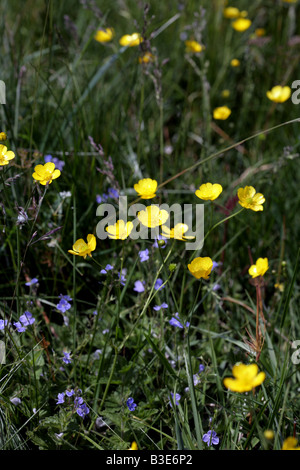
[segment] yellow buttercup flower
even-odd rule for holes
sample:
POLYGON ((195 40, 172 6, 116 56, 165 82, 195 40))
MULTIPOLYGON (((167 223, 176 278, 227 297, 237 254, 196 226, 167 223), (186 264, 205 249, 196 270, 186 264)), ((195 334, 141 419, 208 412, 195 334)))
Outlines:
POLYGON ((266 35, 266 30, 263 28, 257 28, 255 31, 255 36, 258 37, 262 37, 266 35))
POLYGON ((186 40, 185 42, 186 50, 187 52, 198 53, 202 52, 204 50, 204 46, 201 45, 201 44, 194 40, 186 40))
POLYGON ((230 90, 226 89, 224 89, 221 94, 223 98, 228 98, 230 95, 230 90))
POLYGON ((0 141, 3 141, 7 139, 7 136, 5 132, 0 132, 0 141))
POLYGON ((267 97, 272 101, 278 103, 282 103, 286 101, 290 98, 291 94, 291 88, 287 86, 282 87, 280 86, 276 86, 266 93, 267 97))
POLYGON ((189 265, 188 263, 188 268, 192 275, 198 279, 202 278, 204 279, 208 279, 213 267, 213 262, 211 258, 209 257, 196 257, 189 265))
POLYGON ((282 283, 275 283, 274 287, 280 291, 278 292, 283 292, 284 290, 284 284, 282 283))
POLYGON ((133 223, 129 221, 125 224, 124 220, 120 219, 113 225, 109 225, 106 229, 110 238, 113 239, 118 239, 125 240, 130 234, 133 229, 133 223))
POLYGON ((8 151, 6 146, 1 144, 0 145, 0 166, 3 166, 8 165, 9 161, 15 158, 15 155, 13 151, 8 151))
POLYGON ((283 445, 281 450, 300 450, 300 447, 296 447, 298 442, 296 438, 292 437, 289 437, 284 440, 283 445))
POLYGON ((37 165, 34 170, 36 171, 32 174, 32 175, 34 179, 38 181, 42 185, 51 184, 54 179, 58 178, 61 174, 60 170, 56 169, 55 168, 55 164, 52 162, 47 162, 46 164, 42 165, 37 165))
POLYGON ((137 214, 138 219, 143 225, 147 227, 154 228, 164 224, 169 217, 169 213, 165 210, 160 210, 158 206, 154 205, 150 205, 152 206, 148 206, 145 210, 138 212, 138 216, 137 214))
POLYGON ((265 380, 266 376, 264 372, 258 372, 258 366, 255 364, 246 365, 241 363, 233 367, 232 371, 234 378, 225 378, 223 384, 224 382, 225 387, 234 392, 244 393, 250 391, 254 388, 258 386, 265 380))
POLYGON ((268 258, 259 258, 253 266, 252 264, 248 271, 252 278, 255 278, 259 276, 263 276, 265 273, 269 268, 268 262, 268 258))
POLYGON ((246 186, 245 188, 239 188, 237 193, 239 200, 239 204, 243 207, 247 209, 250 209, 254 211, 263 211, 263 207, 262 205, 265 201, 264 195, 260 193, 256 193, 256 191, 254 187, 250 186, 246 186))
POLYGON ((240 65, 240 61, 237 59, 232 59, 230 63, 232 67, 239 67, 240 65))
POLYGON ((162 235, 166 238, 173 238, 179 240, 184 241, 195 238, 196 237, 191 236, 187 236, 183 234, 189 230, 188 224, 178 223, 171 229, 164 225, 162 225, 162 235))
POLYGON ((219 120, 225 120, 230 116, 231 112, 231 110, 226 106, 221 106, 223 107, 218 107, 214 109, 213 114, 214 119, 219 120))
POLYGON ((128 449, 131 450, 138 450, 138 447, 136 442, 134 441, 133 441, 130 448, 128 449))
POLYGON ((234 7, 228 7, 224 9, 223 12, 224 17, 228 19, 235 19, 240 17, 240 10, 238 8, 234 7))
POLYGON ((131 35, 127 34, 121 37, 119 41, 120 45, 123 46, 127 46, 131 47, 139 45, 142 41, 143 43, 143 39, 139 33, 136 32, 132 34, 131 35))
POLYGON ((232 26, 235 30, 239 32, 243 32, 245 31, 251 26, 252 22, 247 18, 241 18, 243 17, 236 19, 232 24, 232 26))
POLYGON ((82 239, 77 240, 74 244, 73 246, 73 250, 68 250, 68 252, 74 255, 83 256, 85 260, 88 254, 91 258, 92 257, 91 252, 95 250, 96 246, 96 237, 92 234, 88 234, 87 239, 87 243, 82 239))
POLYGON ((205 183, 207 184, 202 184, 199 188, 195 193, 197 197, 203 200, 209 200, 213 201, 214 200, 220 195, 223 190, 222 186, 219 184, 205 183))
POLYGON ((102 29, 98 30, 94 36, 94 38, 97 42, 104 43, 108 42, 112 40, 114 36, 114 32, 113 28, 105 28, 107 29, 102 29))
POLYGON ((148 52, 147 52, 141 57, 139 57, 139 62, 140 64, 145 63, 146 63, 146 64, 154 61, 155 57, 152 53, 148 52))
POLYGON ((157 181, 150 178, 146 178, 139 180, 139 182, 133 185, 135 190, 142 199, 150 199, 156 196, 157 182, 157 181))
POLYGON ((274 438, 274 431, 272 430, 265 430, 264 433, 264 437, 268 440, 273 440, 274 438))

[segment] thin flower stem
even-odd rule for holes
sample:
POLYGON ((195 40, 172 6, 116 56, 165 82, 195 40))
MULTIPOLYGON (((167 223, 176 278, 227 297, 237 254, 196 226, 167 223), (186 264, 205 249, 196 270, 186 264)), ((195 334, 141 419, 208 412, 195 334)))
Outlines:
POLYGON ((101 411, 103 406, 109 389, 113 376, 117 360, 118 354, 118 350, 116 347, 115 351, 115 355, 111 371, 106 387, 99 407, 98 414, 101 411))
POLYGON ((208 236, 213 230, 223 223, 236 216, 241 213, 244 209, 245 208, 243 208, 236 212, 225 218, 220 221, 210 228, 206 235, 205 234, 204 241, 205 241, 208 236))
MULTIPOLYGON (((205 236, 203 240, 203 246, 205 241, 208 236, 209 235, 210 235, 213 230, 223 223, 224 223, 230 219, 240 214, 244 209, 245 208, 243 208, 238 211, 223 219, 210 228, 206 235, 205 236)), ((198 250, 195 250, 192 254, 190 258, 190 262, 191 261, 195 254, 198 250)))

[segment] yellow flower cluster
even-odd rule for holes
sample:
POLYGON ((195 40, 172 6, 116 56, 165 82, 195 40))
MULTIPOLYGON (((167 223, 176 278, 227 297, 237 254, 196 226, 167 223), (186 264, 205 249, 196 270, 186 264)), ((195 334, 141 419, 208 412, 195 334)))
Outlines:
POLYGON ((233 20, 232 25, 233 29, 234 29, 239 32, 243 32, 247 30, 251 25, 252 24, 251 20, 247 18, 249 12, 245 11, 240 11, 238 8, 229 6, 224 9, 223 14, 225 18, 233 20))
MULTIPOLYGON (((139 33, 135 32, 131 34, 128 34, 124 35, 120 38, 119 42, 121 46, 127 46, 131 47, 139 45, 143 40, 143 39, 139 33)), ((110 42, 114 37, 115 33, 113 28, 108 28, 104 29, 100 29, 95 33, 94 38, 97 42, 104 43, 110 42)))
POLYGON ((186 52, 195 53, 199 53, 203 51, 205 47, 198 42, 194 40, 186 40, 185 43, 186 48, 186 52))

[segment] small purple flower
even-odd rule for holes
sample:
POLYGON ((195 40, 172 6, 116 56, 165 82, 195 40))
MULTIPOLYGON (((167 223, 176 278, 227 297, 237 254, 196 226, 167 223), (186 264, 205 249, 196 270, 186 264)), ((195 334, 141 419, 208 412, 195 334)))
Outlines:
POLYGON ((105 268, 100 271, 100 274, 107 274, 108 271, 113 269, 113 266, 109 264, 107 264, 105 268))
POLYGON ((100 195, 96 195, 96 202, 99 204, 103 202, 106 202, 108 199, 108 195, 104 194, 100 195))
POLYGON ((72 389, 70 390, 66 390, 65 392, 68 397, 70 397, 74 395, 75 393, 76 392, 72 389))
POLYGON ((135 281, 135 282, 133 290, 138 293, 141 293, 145 291, 145 286, 144 288, 145 282, 146 281, 142 281, 139 280, 135 281))
POLYGON ((159 278, 158 278, 155 283, 154 288, 156 290, 158 290, 165 287, 164 285, 162 288, 163 280, 159 278))
POLYGON ((128 399, 126 403, 129 410, 130 411, 134 411, 137 406, 138 405, 134 403, 134 399, 132 397, 128 398, 128 399))
POLYGON ((86 415, 89 414, 89 409, 86 404, 87 403, 83 403, 78 407, 76 408, 76 412, 80 417, 85 418, 86 415))
MULTIPOLYGON (((76 396, 74 400, 74 404, 75 410, 78 415, 83 418, 89 413, 89 409, 81 396, 76 396)), ((81 393, 81 392, 80 388, 77 393, 81 393)))
POLYGON ((30 286, 38 283, 38 279, 36 278, 32 278, 31 280, 25 283, 26 286, 30 286))
POLYGON ((219 266, 219 263, 214 261, 213 260, 213 265, 212 270, 213 270, 219 266))
POLYGON ((97 349, 93 354, 95 360, 98 360, 100 357, 102 353, 102 350, 101 349, 97 349))
POLYGON ((21 315, 19 319, 20 322, 26 327, 34 323, 35 321, 35 319, 29 311, 25 311, 24 314, 21 315))
POLYGON ((62 393, 58 393, 57 401, 56 404, 63 404, 64 402, 65 393, 64 392, 62 393))
POLYGON ((79 405, 83 404, 83 398, 79 396, 76 396, 74 400, 75 407, 76 406, 81 406, 79 405))
POLYGON ((163 309, 168 308, 168 304, 164 303, 163 302, 160 306, 158 305, 154 306, 153 309, 153 310, 158 311, 161 309, 163 309))
POLYGON ((0 319, 0 330, 3 330, 8 324, 8 320, 6 320, 0 319))
MULTIPOLYGON (((170 325, 183 329, 184 327, 180 321, 179 320, 179 314, 180 313, 176 312, 169 322, 170 325)), ((187 327, 189 327, 190 323, 188 322, 186 322, 185 325, 187 327)))
POLYGON ((17 406, 17 405, 21 404, 21 399, 17 397, 13 397, 15 398, 10 399, 10 402, 17 406))
POLYGON ((202 364, 200 364, 199 367, 199 373, 204 372, 205 368, 206 367, 202 364))
POLYGON ((203 440, 209 447, 211 444, 216 445, 219 443, 219 439, 215 431, 210 430, 203 436, 203 440))
POLYGON ((71 308, 71 304, 64 299, 62 297, 60 301, 56 306, 56 308, 63 313, 64 313, 70 309, 71 308))
POLYGON ((24 326, 19 322, 15 322, 13 323, 19 333, 24 332, 26 331, 26 327, 24 326))
POLYGON ((62 359, 65 364, 70 364, 71 362, 71 360, 70 353, 66 352, 63 352, 64 356, 62 359))
POLYGON ((221 285, 217 283, 216 282, 213 286, 212 290, 215 291, 217 291, 221 289, 221 285))
POLYGON ((199 374, 194 374, 193 376, 193 380, 194 386, 198 385, 199 384, 201 379, 200 378, 199 374))
POLYGON ((112 188, 109 188, 108 191, 108 195, 111 199, 112 198, 118 199, 119 195, 119 193, 116 189, 112 188))
POLYGON ((142 250, 138 252, 140 259, 141 262, 145 262, 145 261, 149 260, 149 250, 147 249, 143 250, 142 250))
POLYGON ((122 274, 118 273, 119 278, 120 280, 120 284, 123 286, 125 286, 126 282, 126 279, 124 274, 122 274))
POLYGON ((160 248, 164 249, 166 247, 167 243, 167 239, 163 236, 159 234, 156 238, 155 236, 155 242, 153 243, 153 247, 158 248, 160 246, 160 248), (164 240, 166 242, 163 245, 158 245, 158 241, 160 240, 164 240))
MULTIPOLYGON (((172 399, 175 403, 175 405, 179 405, 179 400, 181 399, 181 395, 177 393, 175 395, 175 401, 174 398, 174 394, 171 392, 172 399)), ((171 408, 172 407, 172 403, 170 399, 169 405, 170 403, 171 408)))
POLYGON ((69 295, 65 294, 67 295, 60 294, 60 299, 63 300, 68 301, 66 302, 72 301, 72 299, 69 295))

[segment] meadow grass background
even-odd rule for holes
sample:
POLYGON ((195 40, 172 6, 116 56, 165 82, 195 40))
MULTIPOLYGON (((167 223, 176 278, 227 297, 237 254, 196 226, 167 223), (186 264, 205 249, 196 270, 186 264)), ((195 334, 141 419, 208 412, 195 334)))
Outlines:
POLYGON ((292 363, 292 341, 300 339, 298 258, 299 242, 299 165, 300 127, 297 121, 266 132, 273 127, 300 117, 300 107, 289 100, 282 104, 272 103, 265 95, 276 84, 289 85, 300 77, 299 6, 276 1, 233 1, 230 5, 247 10, 253 25, 244 34, 233 30, 230 20, 223 18, 223 1, 127 1, 1 1, 1 79, 6 83, 6 105, 1 105, 1 130, 8 134, 8 146, 16 155, 4 177, 1 181, 0 318, 15 321, 27 309, 37 320, 22 334, 12 329, 0 331, 0 338, 6 344, 6 362, 0 368, 0 445, 2 449, 127 449, 136 440, 139 449, 281 449, 284 438, 299 435, 299 365, 292 363), (165 248, 153 248, 153 241, 98 241, 92 258, 78 258, 67 253, 76 240, 96 231, 96 196, 114 188, 134 199, 133 185, 144 176, 154 178, 160 184, 174 178, 162 187, 155 202, 199 203, 194 193, 206 181, 222 184, 224 192, 215 203, 205 203, 205 230, 238 209, 236 190, 249 184, 265 195, 264 212, 245 211, 211 231, 200 254, 220 263, 207 281, 197 282, 186 269, 192 255, 180 241, 169 242, 165 248), (235 394, 222 385, 235 363, 256 361, 245 341, 248 330, 255 331, 256 292, 248 272, 251 252, 253 259, 268 257, 270 267, 264 277, 263 298, 267 326, 264 345, 258 364, 268 377, 255 393, 235 394), (32 179, 35 164, 43 163, 46 153, 66 162, 60 177, 51 184, 42 200, 43 190, 32 179), (68 403, 56 405, 58 393, 77 387, 90 411, 83 420, 68 403), (138 47, 121 48, 118 41, 121 36, 138 30, 147 40, 138 47), (56 307, 60 293, 72 297, 68 327, 56 307), (96 29, 113 26, 116 35, 112 42, 101 44, 93 39, 96 29), (184 39, 194 38, 206 46, 200 55, 186 53, 184 39), (213 108, 227 104, 233 113, 225 122, 212 119, 213 108), (191 324, 190 329, 178 329, 168 323, 175 312, 191 324), (217 432, 220 444, 208 447, 201 438, 210 428, 217 432), (155 55, 155 62, 141 65, 138 58, 147 50, 155 55), (152 299, 152 286, 158 276, 167 284, 152 299), (15 224, 21 207, 30 219, 22 226, 15 224), (132 290, 136 280, 146 281, 145 292, 138 294, 132 290), (137 252, 148 247, 150 260, 141 264, 137 252), (170 406, 170 392, 182 395, 178 405, 170 406), (125 286, 120 285, 118 274, 123 267, 127 269, 125 286), (196 386, 192 379, 202 363, 205 367, 196 386), (131 413, 125 403, 132 396, 138 407, 131 413), (98 272, 109 263, 115 267, 106 277, 98 272), (266 28, 266 37, 254 38, 255 28, 266 28), (274 430, 274 441, 267 441, 263 434, 266 429, 274 430), (152 306, 166 302, 169 308, 155 313, 152 306), (72 361, 66 365, 62 360, 64 350, 71 353, 72 361), (104 157, 95 151, 90 139, 103 147, 104 157), (109 156, 113 164, 112 175, 105 174, 109 156), (242 61, 238 69, 230 66, 233 57, 242 61), (33 277, 38 277, 39 285, 24 286, 33 277), (236 143, 259 133, 256 137, 234 147, 236 143), (230 90, 229 97, 223 98, 222 90, 230 90), (176 263, 176 270, 169 272, 169 264, 176 263), (17 397, 22 401, 17 405, 10 400, 17 397), (61 192, 71 192, 64 200, 61 192))

